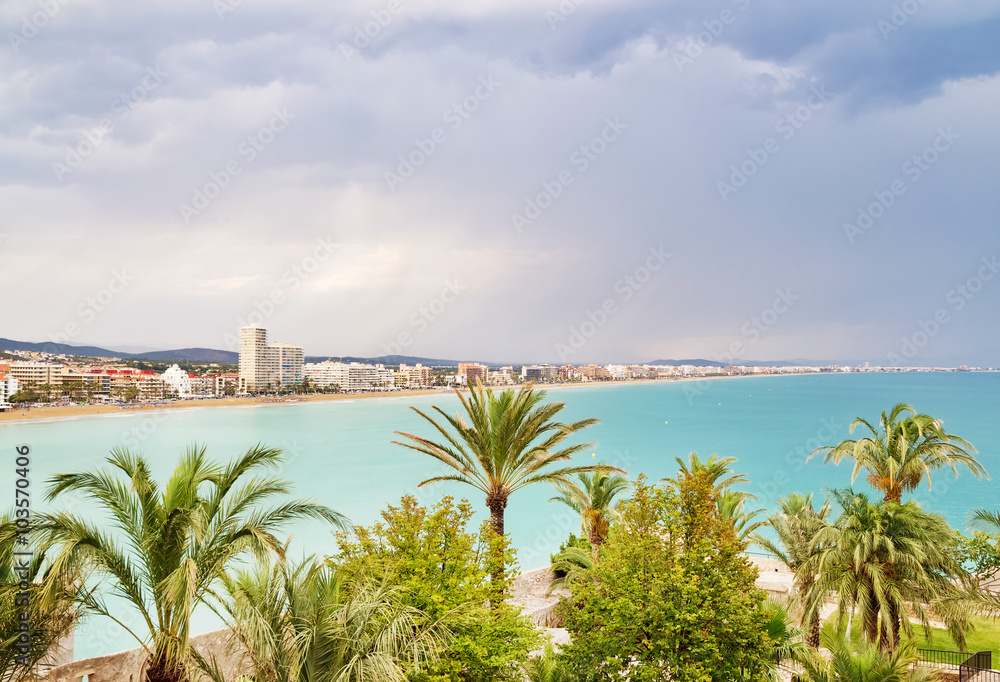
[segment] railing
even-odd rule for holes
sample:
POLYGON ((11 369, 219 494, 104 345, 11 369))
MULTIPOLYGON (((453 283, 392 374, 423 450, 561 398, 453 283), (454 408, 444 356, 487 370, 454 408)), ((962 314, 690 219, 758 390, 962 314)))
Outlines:
POLYGON ((922 649, 917 649, 921 661, 937 665, 949 666, 958 668, 960 682, 1000 682, 1000 671, 992 670, 992 651, 981 651, 976 653, 922 649))
POLYGON ((996 671, 992 670, 992 653, 989 651, 980 651, 969 656, 959 667, 959 678, 960 682, 1000 682, 1000 671, 996 671))
POLYGON ((931 663, 937 665, 944 665, 958 667, 967 661, 971 655, 967 652, 963 652, 923 649, 917 649, 921 662, 931 663))

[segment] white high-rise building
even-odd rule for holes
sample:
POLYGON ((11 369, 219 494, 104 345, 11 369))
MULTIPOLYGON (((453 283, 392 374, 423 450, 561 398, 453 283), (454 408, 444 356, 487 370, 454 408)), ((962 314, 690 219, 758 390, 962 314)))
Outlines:
POLYGON ((304 353, 302 347, 285 344, 269 344, 267 340, 267 329, 259 325, 249 325, 240 329, 240 351, 239 360, 240 392, 248 392, 293 385, 301 383, 303 376, 304 353))
POLYGON ((275 353, 278 375, 277 379, 282 386, 296 385, 301 383, 304 377, 303 369, 304 361, 304 352, 302 347, 281 343, 277 343, 270 346, 271 350, 275 353))

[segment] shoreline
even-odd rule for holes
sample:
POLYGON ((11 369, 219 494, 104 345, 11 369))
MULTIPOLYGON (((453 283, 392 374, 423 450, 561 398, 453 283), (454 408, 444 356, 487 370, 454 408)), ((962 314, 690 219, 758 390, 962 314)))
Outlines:
MULTIPOLYGON (((126 407, 116 404, 78 405, 14 409, 0 413, 0 426, 11 423, 41 420, 64 420, 115 414, 145 413, 162 410, 193 409, 199 408, 289 405, 316 402, 342 400, 404 398, 432 395, 453 396, 453 388, 436 387, 411 390, 350 393, 297 395, 286 399, 264 400, 247 397, 212 398, 153 403, 141 403, 126 407)), ((538 389, 551 393, 563 389, 609 387, 643 384, 669 384, 695 381, 803 376, 833 375, 838 373, 825 372, 819 373, 721 375, 680 377, 668 379, 641 379, 618 381, 571 382, 536 385, 538 389)), ((495 389, 518 388, 522 384, 514 384, 510 386, 496 386, 495 389)))

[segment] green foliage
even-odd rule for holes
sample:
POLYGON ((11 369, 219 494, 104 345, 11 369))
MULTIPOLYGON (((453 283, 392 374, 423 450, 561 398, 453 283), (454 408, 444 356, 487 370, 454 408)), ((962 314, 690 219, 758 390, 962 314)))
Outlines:
POLYGON ((563 554, 568 548, 577 548, 586 551, 591 550, 591 545, 588 539, 582 536, 577 537, 574 533, 570 533, 567 539, 560 544, 558 551, 550 555, 550 562, 554 563, 558 561, 559 555, 563 554))
POLYGON ((982 578, 993 578, 1000 570, 1000 533, 992 535, 981 531, 974 531, 968 536, 959 531, 955 531, 957 540, 956 557, 968 570, 982 578))
POLYGON ((875 644, 863 640, 856 642, 828 627, 822 632, 823 645, 830 651, 827 657, 812 649, 801 661, 803 671, 797 678, 803 682, 930 682, 939 679, 937 672, 929 668, 918 666, 919 656, 913 642, 908 641, 892 652, 881 651, 875 644))
POLYGON ((945 604, 961 598, 960 585, 969 577, 956 558, 955 535, 942 516, 925 512, 912 500, 904 504, 880 501, 872 503, 866 495, 847 489, 832 492, 843 512, 836 523, 820 530, 814 540, 825 545, 817 554, 807 559, 801 570, 818 575, 807 596, 807 610, 812 613, 819 609, 831 591, 836 593, 841 621, 852 606, 857 606, 866 639, 888 651, 898 647, 901 631, 910 638, 913 633, 911 617, 929 630, 931 618, 943 618, 956 642, 964 642, 968 613, 960 609, 944 610, 945 604))
POLYGON ((853 459, 852 485, 863 468, 870 473, 865 479, 872 487, 883 493, 885 501, 901 502, 902 493, 913 491, 925 477, 930 490, 932 470, 950 468, 957 477, 957 464, 965 465, 977 478, 988 477, 985 470, 975 457, 977 451, 969 442, 959 437, 945 432, 940 421, 927 414, 919 414, 909 405, 900 402, 887 413, 882 411, 877 429, 866 420, 857 417, 850 425, 851 434, 859 426, 863 426, 870 435, 856 440, 847 439, 836 445, 817 448, 809 456, 824 453, 824 463, 838 464, 845 458, 853 459))
MULTIPOLYGON (((245 659, 251 672, 238 678, 238 682, 405 682, 404 664, 416 670, 443 648, 447 633, 438 623, 429 623, 424 613, 402 603, 402 589, 389 583, 382 577, 377 578, 362 575, 347 579, 336 570, 316 563, 310 558, 298 564, 266 560, 250 571, 244 571, 225 581, 230 598, 226 605, 235 641, 246 654, 245 659)), ((204 666, 215 682, 224 682, 224 678, 215 661, 204 666)))
POLYGON ((108 460, 115 470, 56 475, 50 482, 49 501, 75 492, 95 503, 110 521, 99 527, 91 520, 63 512, 39 515, 35 532, 43 546, 50 547, 53 573, 62 577, 92 570, 104 583, 105 591, 81 594, 82 603, 94 613, 122 622, 103 599, 107 591, 124 598, 142 619, 146 631, 141 635, 128 628, 148 654, 151 679, 187 681, 194 666, 194 653, 190 643, 191 616, 196 605, 210 599, 227 571, 248 552, 260 557, 284 548, 275 534, 299 519, 321 519, 343 528, 346 520, 330 508, 307 501, 289 500, 290 484, 268 473, 282 463, 282 451, 257 446, 225 466, 208 458, 204 447, 190 447, 164 486, 153 479, 149 461, 126 450, 114 450, 108 460))
POLYGON ((408 679, 418 682, 517 680, 521 664, 527 659, 527 655, 540 641, 538 633, 516 608, 504 603, 503 596, 516 573, 514 553, 505 537, 496 535, 486 522, 477 534, 467 530, 474 513, 467 499, 455 504, 451 497, 446 497, 428 509, 419 505, 413 496, 403 496, 399 506, 390 506, 382 514, 382 521, 368 528, 356 526, 350 535, 338 535, 339 553, 327 561, 348 573, 363 572, 382 574, 405 590, 401 602, 426 613, 433 620, 444 618, 453 635, 451 647, 436 663, 418 672, 411 670, 408 679), (491 577, 499 572, 502 576, 499 584, 491 577))
POLYGON ((551 644, 546 643, 542 656, 538 656, 531 658, 523 668, 529 682, 577 682, 577 678, 568 667, 561 656, 555 652, 551 644))
POLYGON ((71 632, 79 614, 73 607, 74 580, 61 580, 45 570, 45 549, 36 543, 29 544, 26 535, 20 534, 13 518, 0 515, 0 678, 6 682, 21 682, 32 679, 35 666, 55 650, 62 638, 71 632), (42 600, 48 582, 57 581, 48 600, 42 600), (26 643, 21 639, 26 633, 29 639, 26 643), (23 626, 30 626, 29 632, 25 633, 23 626), (16 553, 31 552, 31 556, 16 553), (22 580, 27 588, 22 587, 22 580))
POLYGON ((617 516, 617 505, 615 498, 631 486, 626 476, 599 471, 578 474, 575 481, 571 478, 553 481, 559 495, 550 498, 550 502, 562 502, 581 515, 582 529, 588 536, 590 544, 596 548, 603 543, 611 523, 617 516))
POLYGON ((623 506, 621 521, 613 525, 601 557, 592 570, 595 580, 572 583, 572 596, 561 604, 560 613, 574 638, 564 652, 578 679, 592 681, 614 680, 696 682, 768 679, 768 667, 773 645, 764 632, 769 615, 760 608, 765 596, 754 584, 758 571, 742 554, 746 545, 738 540, 732 524, 719 516, 716 492, 706 473, 682 474, 663 488, 647 485, 643 476, 636 482, 633 499, 623 506))
POLYGON ((19 404, 38 401, 41 398, 41 394, 29 388, 25 388, 17 391, 8 398, 8 402, 12 404, 19 404))

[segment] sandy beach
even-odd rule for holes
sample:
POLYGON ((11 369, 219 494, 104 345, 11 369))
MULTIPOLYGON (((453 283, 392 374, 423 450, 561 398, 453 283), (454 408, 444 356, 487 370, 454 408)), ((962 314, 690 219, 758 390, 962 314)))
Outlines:
POLYGON ((423 389, 408 391, 355 393, 345 394, 316 394, 267 399, 261 399, 250 397, 166 401, 155 403, 141 403, 125 406, 112 404, 56 406, 52 407, 34 407, 27 409, 15 409, 0 413, 0 423, 38 419, 71 418, 115 413, 140 412, 148 412, 156 410, 213 407, 289 405, 299 403, 336 400, 347 400, 396 397, 408 397, 450 393, 450 389, 423 389))
MULTIPOLYGON (((14 409, 0 413, 0 423, 40 419, 73 418, 106 414, 132 412, 149 412, 155 410, 230 406, 269 406, 321 401, 411 397, 429 395, 452 395, 453 388, 430 388, 417 390, 339 394, 316 394, 269 398, 239 397, 168 401, 153 403, 140 403, 124 406, 117 404, 78 405, 14 409)), ((604 381, 545 384, 537 386, 541 390, 572 388, 603 387, 649 383, 660 383, 737 378, 742 376, 680 377, 672 379, 643 379, 624 381, 604 381)), ((507 388, 501 386, 493 388, 500 390, 507 388)))

